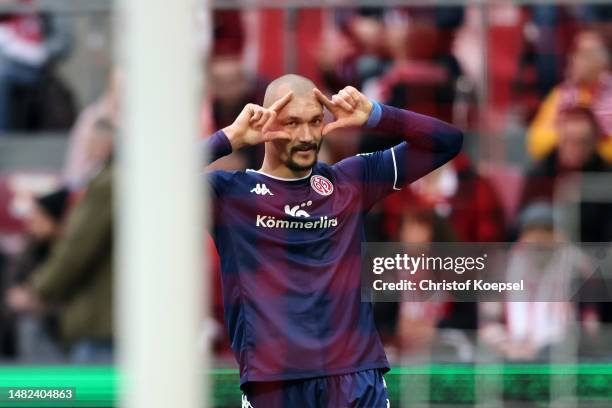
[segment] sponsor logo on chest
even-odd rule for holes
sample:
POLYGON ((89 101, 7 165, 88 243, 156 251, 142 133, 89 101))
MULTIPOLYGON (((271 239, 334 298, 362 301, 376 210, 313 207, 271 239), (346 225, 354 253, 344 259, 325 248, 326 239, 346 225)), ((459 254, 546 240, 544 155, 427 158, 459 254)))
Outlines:
POLYGON ((284 214, 290 218, 278 218, 274 216, 266 215, 256 215, 256 226, 261 228, 274 229, 324 229, 338 226, 338 219, 326 216, 312 217, 308 211, 308 207, 312 206, 312 200, 306 202, 294 205, 288 204, 284 206, 284 214))

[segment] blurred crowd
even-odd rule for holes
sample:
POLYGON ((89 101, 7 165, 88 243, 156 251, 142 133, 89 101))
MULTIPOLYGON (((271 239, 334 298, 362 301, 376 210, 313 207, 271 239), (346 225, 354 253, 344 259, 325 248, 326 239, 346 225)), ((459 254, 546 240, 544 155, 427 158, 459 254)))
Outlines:
MULTIPOLYGON (((328 94, 350 84, 380 102, 434 116, 462 128, 467 135, 465 150, 451 162, 376 206, 366 219, 367 240, 426 244, 434 242, 506 242, 516 246, 528 243, 552 247, 561 242, 612 242, 612 5, 556 5, 551 3, 536 6, 495 5, 488 8, 486 26, 477 6, 409 7, 290 11, 290 19, 281 10, 215 11, 206 74, 208 80, 201 107, 202 137, 230 124, 247 102, 261 103, 267 82, 289 69, 312 78, 328 94), (567 202, 575 204, 577 222, 574 228, 559 220, 557 209, 567 202), (607 198, 593 197, 593 190, 611 192, 607 198), (295 45, 282 46, 288 32, 295 45)), ((3 356, 27 361, 64 360, 79 362, 109 362, 112 357, 112 161, 116 129, 120 128, 118 93, 122 85, 120 69, 115 69, 99 99, 73 116, 69 91, 54 75, 54 67, 70 54, 71 28, 57 16, 33 13, 0 16, 0 137, 10 130, 62 129, 71 121, 65 165, 56 190, 31 196, 27 208, 20 211, 19 245, 0 249, 0 343, 3 356), (42 89, 55 86, 55 93, 42 89)), ((603 340, 612 316, 610 303, 565 302, 497 303, 456 302, 450 300, 375 304, 376 322, 392 359, 433 355, 470 362, 479 343, 504 360, 539 360, 577 326, 581 342, 597 358, 611 359, 612 350, 603 340)), ((380 139, 357 128, 327 136, 319 158, 332 163, 349 155, 388 148, 402 140, 380 139)), ((214 261, 213 316, 217 324, 215 349, 220 359, 230 353, 224 331, 218 267, 214 261)), ((259 168, 264 152, 258 145, 220 160, 213 166, 226 169, 259 168)), ((559 260, 552 256, 536 267, 554 271, 559 260)), ((0 237, 6 229, 0 216, 0 237)))

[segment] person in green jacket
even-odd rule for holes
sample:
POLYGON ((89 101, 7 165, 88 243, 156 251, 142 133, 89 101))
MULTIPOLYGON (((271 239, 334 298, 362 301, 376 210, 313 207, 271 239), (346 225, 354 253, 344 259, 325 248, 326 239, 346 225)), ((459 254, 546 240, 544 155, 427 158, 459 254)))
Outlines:
MULTIPOLYGON (((48 260, 36 269, 26 284, 11 290, 8 295, 8 303, 16 310, 33 310, 43 304, 58 305, 60 312, 60 327, 62 340, 69 349, 71 360, 78 363, 99 362, 110 362, 112 358, 112 349, 113 237, 112 197, 113 193, 113 166, 111 156, 91 180, 83 197, 70 213, 63 232, 54 245, 48 260)), ((106 120, 100 120, 96 126, 96 132, 102 133, 99 137, 112 137, 115 128, 106 120)))

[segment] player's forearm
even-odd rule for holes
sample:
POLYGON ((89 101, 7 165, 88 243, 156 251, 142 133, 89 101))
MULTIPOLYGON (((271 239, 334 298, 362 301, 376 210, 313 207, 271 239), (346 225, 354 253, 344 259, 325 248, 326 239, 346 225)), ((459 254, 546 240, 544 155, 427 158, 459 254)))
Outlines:
POLYGON ((432 117, 377 103, 375 103, 366 126, 380 133, 392 135, 402 135, 412 149, 417 149, 448 156, 448 161, 460 151, 463 140, 463 133, 458 129, 447 123, 432 117))
POLYGON ((233 147, 230 140, 223 130, 219 130, 209 137, 203 141, 202 146, 207 155, 208 160, 205 162, 208 164, 212 163, 217 160, 232 153, 233 147))
POLYGON ((455 127, 437 119, 409 111, 375 103, 366 125, 379 133, 390 135, 402 135, 407 143, 396 147, 395 152, 398 166, 403 166, 405 176, 401 182, 410 183, 420 178, 454 158, 460 151, 463 140, 463 133, 455 127))

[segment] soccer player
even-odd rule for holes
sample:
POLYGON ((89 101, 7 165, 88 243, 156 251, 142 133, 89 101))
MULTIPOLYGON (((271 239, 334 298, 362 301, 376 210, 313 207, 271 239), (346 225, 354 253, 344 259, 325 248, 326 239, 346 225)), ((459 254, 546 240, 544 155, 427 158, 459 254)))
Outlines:
POLYGON ((214 237, 221 260, 222 281, 226 320, 234 353, 239 364, 243 407, 265 408, 282 407, 386 407, 390 404, 383 376, 389 366, 373 321, 371 304, 361 301, 360 275, 361 265, 361 244, 364 240, 363 217, 376 202, 452 159, 460 151, 463 135, 459 130, 439 120, 370 101, 354 87, 346 87, 329 100, 306 78, 296 75, 285 75, 271 82, 266 91, 263 106, 248 104, 232 124, 205 140, 213 161, 245 146, 265 143, 265 156, 261 169, 234 172, 214 171, 207 175, 214 199, 214 237), (367 127, 384 135, 403 135, 406 141, 386 151, 350 157, 334 165, 317 162, 317 155, 324 136, 336 128, 367 127), (329 110, 336 120, 324 124, 324 108, 329 110))

